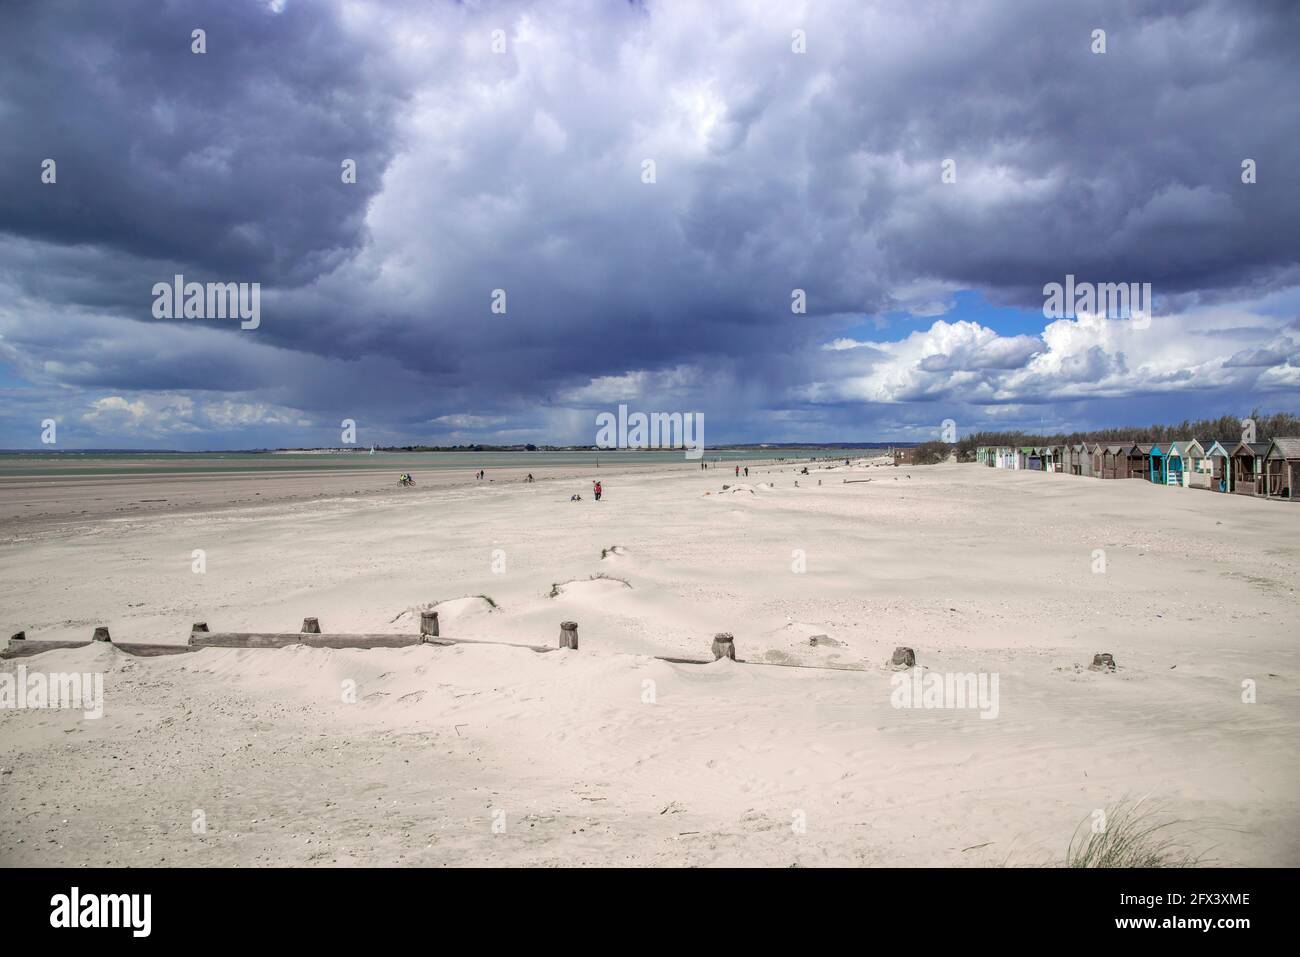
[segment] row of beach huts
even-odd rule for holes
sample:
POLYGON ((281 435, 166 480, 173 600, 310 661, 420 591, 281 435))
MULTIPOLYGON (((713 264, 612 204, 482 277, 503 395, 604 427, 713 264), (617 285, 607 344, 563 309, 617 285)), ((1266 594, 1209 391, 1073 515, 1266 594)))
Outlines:
POLYGON ((976 462, 991 468, 1046 471, 1107 479, 1139 479, 1165 486, 1203 489, 1292 501, 1300 497, 1300 438, 1277 438, 1267 442, 1182 440, 1166 443, 1082 442, 1074 444, 1016 447, 981 446, 976 449, 976 462))

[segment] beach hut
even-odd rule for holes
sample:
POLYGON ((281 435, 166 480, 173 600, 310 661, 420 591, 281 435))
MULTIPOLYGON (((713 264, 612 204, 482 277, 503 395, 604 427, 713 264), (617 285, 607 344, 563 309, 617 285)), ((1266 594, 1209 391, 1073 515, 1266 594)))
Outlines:
POLYGON ((1086 477, 1093 476, 1091 448, 1089 443, 1080 443, 1077 447, 1080 465, 1080 470, 1079 474, 1086 477))
POLYGON ((1104 466, 1105 445, 1099 442, 1088 444, 1088 449, 1091 460, 1091 473, 1094 477, 1103 478, 1104 466))
POLYGON ((1214 440, 1205 448, 1205 455, 1209 465, 1209 483, 1207 487, 1214 491, 1223 492, 1233 491, 1231 463, 1233 444, 1231 440, 1214 440))
POLYGON ((1053 466, 1052 471, 1059 473, 1063 473, 1067 471, 1068 454, 1068 446, 1062 445, 1056 445, 1051 447, 1053 466))
POLYGON ((1147 481, 1151 481, 1152 451, 1155 447, 1152 443, 1137 443, 1134 447, 1137 454, 1130 459, 1135 461, 1137 469, 1137 477, 1147 481))
POLYGON ((1166 475, 1166 453, 1159 444, 1153 444, 1148 452, 1149 470, 1148 480, 1154 484, 1165 485, 1166 475))
POLYGON ((1146 459, 1142 444, 1134 443, 1127 448, 1128 467, 1128 477, 1132 479, 1142 479, 1146 477, 1146 459))
POLYGON ((1190 455, 1188 451, 1191 442, 1187 440, 1177 440, 1169 444, 1165 452, 1164 461, 1164 484, 1174 487, 1187 487, 1187 474, 1190 468, 1190 455))
POLYGON ((1205 449, 1198 440, 1193 439, 1188 441, 1180 447, 1185 457, 1185 479, 1184 483, 1187 487, 1209 489, 1211 484, 1212 464, 1206 453, 1205 449))
POLYGON ((1117 479, 1129 477, 1129 469, 1128 456, 1129 446, 1122 444, 1107 444, 1103 452, 1103 469, 1101 477, 1105 479, 1117 479))
POLYGON ((1231 455, 1232 483, 1234 493, 1254 496, 1262 494, 1263 460, 1270 447, 1270 443, 1250 443, 1242 441, 1235 446, 1231 455))
POLYGON ((1082 469, 1081 461, 1082 457, 1082 443, 1074 443, 1068 447, 1068 458, 1069 464, 1068 469, 1071 475, 1082 475, 1082 469))
POLYGON ((1300 438, 1293 437, 1273 438, 1264 459, 1264 494, 1268 497, 1295 501, 1300 491, 1300 438))

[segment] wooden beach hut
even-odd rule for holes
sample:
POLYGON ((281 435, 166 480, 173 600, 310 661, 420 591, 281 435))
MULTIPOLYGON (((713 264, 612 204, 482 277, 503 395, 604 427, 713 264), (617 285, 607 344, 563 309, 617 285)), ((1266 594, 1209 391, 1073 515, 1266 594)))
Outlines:
POLYGON ((1099 478, 1103 477, 1104 467, 1105 445, 1099 442, 1088 444, 1088 449, 1091 460, 1091 474, 1095 477, 1099 478))
POLYGON ((1177 440, 1169 444, 1165 452, 1164 461, 1164 484, 1173 487, 1187 487, 1188 482, 1187 478, 1190 467, 1190 452, 1189 448, 1192 443, 1188 440, 1177 440))
POLYGON ((1165 485, 1166 473, 1166 451, 1158 444, 1153 444, 1148 452, 1149 472, 1148 480, 1154 484, 1165 485))
POLYGON ((1112 452, 1113 445, 1107 444, 1103 446, 1102 459, 1102 470, 1099 477, 1103 479, 1111 479, 1115 478, 1115 471, 1114 458, 1112 452))
POLYGON ((1211 484, 1212 464, 1207 456, 1205 449, 1197 439, 1192 439, 1187 441, 1182 448, 1185 458, 1185 487, 1208 489, 1211 484))
POLYGON ((1232 440, 1213 440, 1205 449, 1206 458, 1209 464, 1209 489, 1220 492, 1229 492, 1233 490, 1231 462, 1231 457, 1233 446, 1232 440))
POLYGON ((1069 471, 1069 453, 1070 449, 1068 445, 1063 444, 1055 447, 1056 459, 1056 471, 1067 475, 1069 471))
POLYGON ((1065 447, 1061 445, 1050 445, 1045 448, 1045 469, 1050 472, 1059 473, 1064 471, 1063 461, 1065 457, 1065 447))
POLYGON ((1232 482, 1234 493, 1254 496, 1262 494, 1263 460, 1270 447, 1270 443, 1249 443, 1242 441, 1235 446, 1231 456, 1232 482))
POLYGON ((1137 453, 1136 459, 1138 472, 1137 476, 1147 481, 1151 481, 1151 475, 1153 458, 1151 453, 1158 447, 1150 443, 1137 443, 1134 447, 1137 453))
POLYGON ((1264 459, 1264 493, 1267 497, 1295 501, 1300 493, 1300 438, 1294 437, 1273 438, 1264 459))
POLYGON ((1138 443, 1132 443, 1127 450, 1127 454, 1129 469, 1128 477, 1134 479, 1146 479, 1147 460, 1143 445, 1138 443))
POLYGON ((1129 465, 1128 458, 1129 446, 1122 444, 1109 444, 1104 447, 1103 458, 1103 469, 1101 477, 1105 479, 1119 479, 1129 477, 1129 465))
POLYGON ((1093 476, 1091 448, 1089 443, 1084 442, 1077 445, 1077 453, 1079 458, 1080 468, 1079 474, 1086 477, 1093 476))

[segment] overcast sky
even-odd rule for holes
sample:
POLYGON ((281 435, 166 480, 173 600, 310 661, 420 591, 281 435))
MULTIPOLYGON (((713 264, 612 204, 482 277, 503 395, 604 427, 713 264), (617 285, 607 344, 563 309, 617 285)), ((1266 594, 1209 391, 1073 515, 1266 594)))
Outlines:
POLYGON ((1300 3, 1266 2, 1065 2, 970 0, 947 2, 441 2, 437 0, 116 0, 112 3, 4 0, 0 16, 0 448, 39 448, 43 419, 58 421, 58 447, 235 448, 340 444, 340 420, 356 420, 358 443, 595 442, 597 413, 617 408, 704 413, 707 442, 933 439, 946 418, 964 433, 981 428, 1073 429, 1300 407, 1300 3), (261 283, 260 325, 219 318, 155 319, 153 286, 181 273, 190 282, 261 283), (1150 321, 1094 315, 1045 319, 1043 286, 1071 274, 1079 282, 1152 284, 1150 321), (493 312, 493 290, 505 290, 505 313, 493 312), (806 294, 806 313, 791 310, 795 289, 806 294))

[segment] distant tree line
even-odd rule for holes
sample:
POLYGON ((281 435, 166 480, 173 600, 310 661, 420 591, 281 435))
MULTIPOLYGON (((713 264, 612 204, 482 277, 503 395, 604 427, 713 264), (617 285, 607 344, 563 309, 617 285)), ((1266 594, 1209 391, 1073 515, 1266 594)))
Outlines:
POLYGON ((1261 414, 1256 408, 1247 416, 1224 415, 1214 419, 1186 420, 1176 425, 1136 426, 1044 435, 1025 432, 978 432, 965 436, 955 443, 932 441, 917 446, 916 457, 917 464, 932 464, 946 460, 955 452, 960 462, 974 462, 976 448, 983 446, 1010 446, 1014 447, 1075 444, 1081 442, 1128 442, 1164 444, 1174 440, 1195 438, 1206 444, 1213 440, 1231 440, 1233 444, 1240 440, 1242 432, 1241 418, 1251 418, 1256 424, 1257 441, 1265 442, 1276 436, 1300 436, 1300 417, 1289 413, 1261 414))

